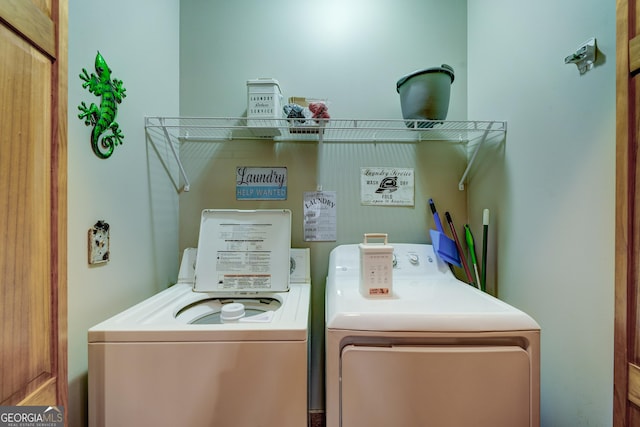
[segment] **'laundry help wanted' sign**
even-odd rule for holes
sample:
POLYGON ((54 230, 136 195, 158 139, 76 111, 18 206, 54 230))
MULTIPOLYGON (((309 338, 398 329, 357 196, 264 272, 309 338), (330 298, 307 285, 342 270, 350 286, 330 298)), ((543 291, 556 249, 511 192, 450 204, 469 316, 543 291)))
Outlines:
POLYGON ((287 200, 287 167, 236 167, 236 200, 287 200))

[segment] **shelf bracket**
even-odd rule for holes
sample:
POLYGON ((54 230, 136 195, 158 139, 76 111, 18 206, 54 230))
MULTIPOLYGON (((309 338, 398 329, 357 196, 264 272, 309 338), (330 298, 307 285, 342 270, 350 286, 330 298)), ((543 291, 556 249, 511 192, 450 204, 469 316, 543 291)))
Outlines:
POLYGON ((459 182, 458 187, 459 191, 463 191, 465 187, 464 183, 469 172, 474 162, 478 152, 482 144, 486 141, 488 134, 491 130, 491 128, 494 122, 490 122, 484 132, 480 140, 476 145, 471 157, 468 162, 465 170, 459 182))
POLYGON ((324 155, 324 140, 325 124, 327 124, 323 121, 319 123, 320 129, 319 127, 318 142, 318 167, 317 190, 318 192, 323 191, 324 177, 323 169, 324 155))
POLYGON ((175 148, 170 135, 165 124, 164 118, 160 118, 160 124, 162 128, 165 138, 172 152, 180 171, 180 173, 185 183, 182 189, 183 191, 188 192, 190 189, 190 183, 186 173, 178 155, 175 148))

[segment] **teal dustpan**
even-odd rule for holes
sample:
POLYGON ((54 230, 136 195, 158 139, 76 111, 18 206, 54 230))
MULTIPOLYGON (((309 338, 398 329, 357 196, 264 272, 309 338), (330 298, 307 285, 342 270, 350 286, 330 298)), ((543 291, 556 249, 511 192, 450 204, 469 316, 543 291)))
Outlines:
POLYGON ((458 267, 461 267, 461 263, 460 258, 455 241, 450 238, 445 234, 438 214, 432 199, 429 199, 429 204, 433 215, 437 230, 430 229, 430 235, 434 251, 441 259, 449 264, 452 264, 458 267))

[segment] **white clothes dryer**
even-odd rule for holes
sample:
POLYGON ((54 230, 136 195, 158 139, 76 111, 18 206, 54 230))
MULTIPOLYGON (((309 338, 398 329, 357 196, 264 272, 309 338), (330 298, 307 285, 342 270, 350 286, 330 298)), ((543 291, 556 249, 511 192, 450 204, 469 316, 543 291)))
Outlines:
POLYGON ((88 330, 89 382, 89 425, 93 427, 152 426, 191 426, 298 427, 307 423, 308 367, 308 334, 310 291, 308 250, 290 249, 290 211, 232 211, 208 210, 203 212, 198 249, 184 250, 177 284, 88 330))
POLYGON ((340 245, 331 252, 326 287, 326 393, 327 427, 405 427, 426 426, 449 427, 469 426, 480 427, 539 427, 540 365, 539 361, 540 327, 532 318, 523 312, 455 278, 446 264, 435 256, 431 245, 394 244, 393 292, 388 296, 366 297, 359 291, 359 245, 340 245))

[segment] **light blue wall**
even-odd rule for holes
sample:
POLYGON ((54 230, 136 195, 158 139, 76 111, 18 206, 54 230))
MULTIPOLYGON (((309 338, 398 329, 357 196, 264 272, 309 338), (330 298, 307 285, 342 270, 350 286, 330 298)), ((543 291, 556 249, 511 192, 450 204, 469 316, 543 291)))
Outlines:
POLYGON ((224 1, 182 0, 181 5, 181 93, 180 114, 186 116, 242 117, 246 109, 246 80, 261 77, 273 77, 279 80, 284 96, 302 96, 328 99, 332 116, 342 118, 401 118, 395 83, 403 75, 415 70, 447 63, 456 70, 456 81, 453 87, 449 119, 465 119, 467 90, 466 57, 466 1, 358 0, 328 0, 321 2, 282 0, 261 1, 251 0, 224 1))
POLYGON ((69 407, 65 408, 70 427, 86 426, 87 385, 87 329, 95 324, 162 289, 175 281, 178 263, 177 240, 178 207, 176 193, 163 166, 164 151, 158 151, 145 140, 144 115, 177 115, 179 91, 178 24, 179 0, 116 0, 106 3, 94 0, 69 0, 68 204, 68 281, 69 407), (79 76, 83 68, 94 73, 94 58, 99 49, 112 70, 113 77, 123 80, 127 96, 119 107, 117 119, 125 136, 123 145, 117 147, 112 157, 106 160, 98 159, 91 150, 89 140, 90 130, 77 116, 80 102, 99 103, 99 98, 82 88, 79 76), (111 261, 106 265, 90 267, 87 262, 87 231, 98 220, 105 220, 111 225, 111 261))
POLYGON ((541 362, 542 394, 542 426, 608 426, 612 424, 615 188, 615 2, 596 0, 517 2, 505 0, 469 1, 469 116, 477 118, 500 118, 508 121, 508 136, 505 146, 488 151, 484 169, 479 170, 469 186, 470 208, 478 224, 483 207, 491 208, 494 249, 498 255, 494 268, 501 298, 529 312, 542 326, 541 362), (600 53, 597 67, 581 76, 575 64, 564 65, 564 59, 591 37, 596 37, 600 53))

